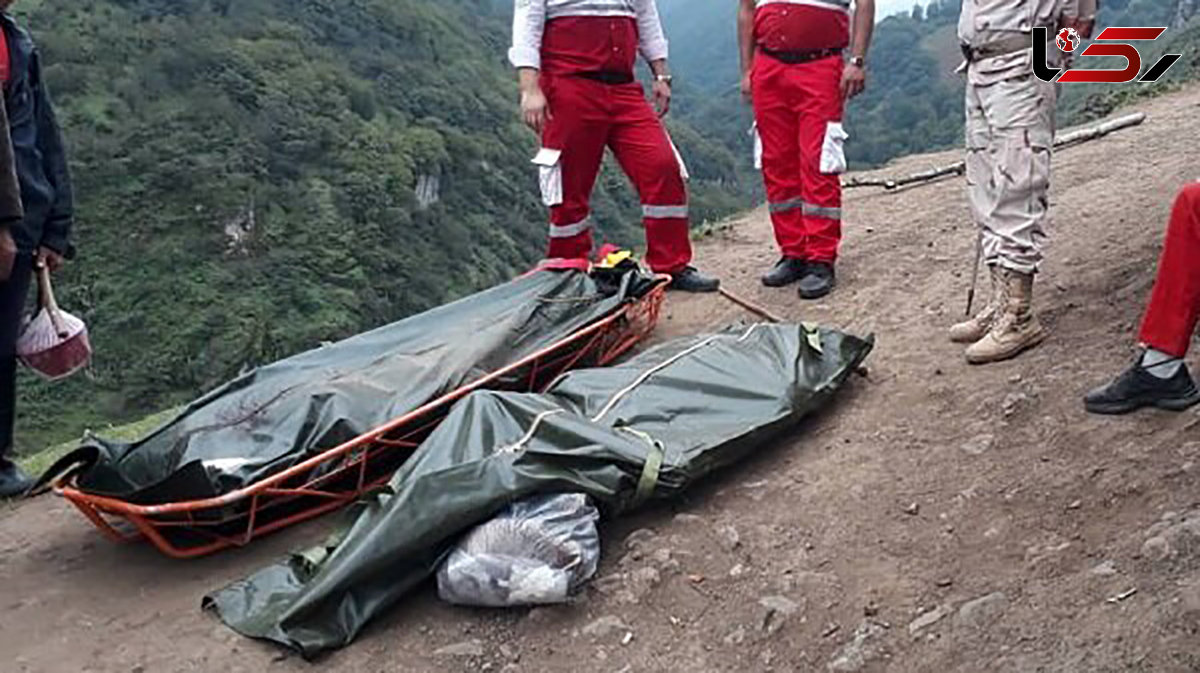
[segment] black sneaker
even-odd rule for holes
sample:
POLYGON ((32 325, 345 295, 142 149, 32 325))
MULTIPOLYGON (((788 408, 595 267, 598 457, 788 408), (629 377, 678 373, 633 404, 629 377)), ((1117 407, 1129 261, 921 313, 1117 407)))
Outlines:
POLYGON ((693 267, 689 266, 673 275, 670 285, 670 289, 694 293, 709 293, 718 291, 720 286, 720 280, 705 275, 693 267))
POLYGON ((762 277, 761 282, 768 287, 783 287, 799 281, 805 274, 808 264, 803 260, 797 258, 783 257, 778 261, 773 269, 762 277))
POLYGON ((1200 394, 1186 366, 1182 365, 1177 373, 1170 379, 1163 379, 1155 376, 1144 369, 1139 362, 1122 374, 1110 384, 1086 395, 1084 399, 1086 411, 1094 414, 1111 415, 1126 414, 1148 406, 1174 411, 1182 411, 1200 402, 1200 394))
POLYGON ((16 465, 6 459, 0 459, 0 499, 16 498, 25 495, 33 485, 33 481, 16 465))
POLYGON ((829 294, 836 285, 836 276, 834 267, 831 263, 823 262, 810 262, 807 266, 807 270, 799 285, 799 294, 802 299, 812 300, 821 298, 829 294))

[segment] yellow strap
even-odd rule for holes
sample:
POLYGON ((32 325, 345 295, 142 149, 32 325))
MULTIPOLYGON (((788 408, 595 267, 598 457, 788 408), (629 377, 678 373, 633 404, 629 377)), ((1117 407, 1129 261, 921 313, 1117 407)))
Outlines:
POLYGON ((629 427, 619 427, 618 429, 643 440, 649 448, 634 496, 633 506, 637 507, 649 500, 652 496, 660 475, 665 455, 664 446, 648 434, 629 427))

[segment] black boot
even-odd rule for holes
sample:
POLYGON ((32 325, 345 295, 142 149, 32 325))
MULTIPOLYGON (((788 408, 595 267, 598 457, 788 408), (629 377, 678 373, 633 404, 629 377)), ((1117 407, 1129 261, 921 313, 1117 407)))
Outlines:
POLYGON ((689 266, 673 275, 670 285, 670 289, 695 293, 709 293, 718 291, 720 284, 720 280, 705 275, 693 267, 689 266))
POLYGON ((807 270, 799 285, 799 294, 801 298, 809 300, 818 299, 827 295, 833 290, 836 284, 836 277, 834 267, 831 263, 823 262, 810 262, 807 266, 807 270))
POLYGON ((805 261, 797 258, 783 257, 776 264, 773 269, 762 277, 761 282, 768 287, 783 287, 799 281, 805 274, 807 265, 805 261))
POLYGON ((1139 361, 1108 385, 1091 392, 1084 399, 1086 411, 1095 414, 1116 415, 1129 413, 1148 406, 1174 411, 1182 411, 1200 402, 1200 394, 1186 366, 1181 364, 1179 371, 1170 379, 1164 379, 1154 376, 1141 365, 1139 361))
POLYGON ((16 465, 6 459, 0 458, 0 499, 16 498, 25 495, 33 485, 33 481, 16 465))

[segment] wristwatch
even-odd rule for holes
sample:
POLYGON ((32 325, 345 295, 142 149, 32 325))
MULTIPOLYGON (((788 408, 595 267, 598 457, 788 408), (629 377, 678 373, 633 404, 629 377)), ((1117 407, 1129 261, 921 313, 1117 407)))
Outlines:
POLYGON ((655 80, 658 82, 662 82, 671 85, 673 79, 672 75, 667 74, 667 75, 660 74, 655 76, 655 80))
POLYGON ((861 68, 865 66, 865 58, 860 56, 851 56, 848 61, 850 65, 852 65, 861 68))

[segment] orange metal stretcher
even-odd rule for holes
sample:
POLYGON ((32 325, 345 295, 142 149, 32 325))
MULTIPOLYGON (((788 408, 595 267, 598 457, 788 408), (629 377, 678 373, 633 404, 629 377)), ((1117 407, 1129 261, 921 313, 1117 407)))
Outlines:
POLYGON ((130 542, 145 538, 166 555, 180 559, 195 558, 232 547, 243 546, 264 535, 343 507, 371 489, 384 485, 461 398, 478 389, 541 391, 562 373, 575 368, 601 366, 611 363, 651 333, 657 323, 668 279, 661 278, 645 296, 620 308, 613 314, 529 356, 451 392, 376 429, 259 482, 215 498, 154 505, 138 505, 115 499, 89 494, 77 489, 71 476, 55 484, 55 491, 76 506, 104 534, 115 541, 130 542))

